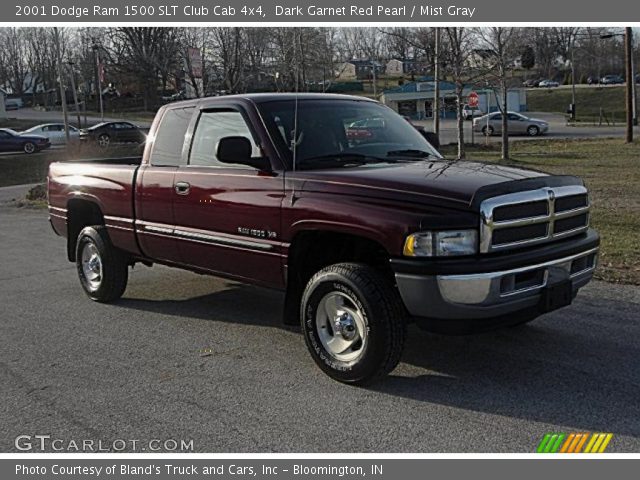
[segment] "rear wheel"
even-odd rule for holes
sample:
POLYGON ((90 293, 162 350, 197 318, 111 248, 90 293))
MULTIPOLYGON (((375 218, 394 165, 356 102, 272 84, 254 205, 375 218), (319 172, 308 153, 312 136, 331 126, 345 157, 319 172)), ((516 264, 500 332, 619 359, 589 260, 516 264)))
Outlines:
POLYGON ((360 385, 370 383, 392 371, 400 360, 405 338, 406 321, 404 309, 397 291, 387 279, 373 268, 363 264, 343 263, 329 266, 318 272, 308 283, 303 295, 301 305, 301 316, 302 328, 307 346, 315 362, 327 375, 341 382, 360 385))
POLYGON ((86 294, 93 300, 106 303, 120 298, 126 289, 128 278, 128 266, 125 254, 114 247, 111 242, 104 226, 91 226, 83 228, 78 237, 76 251, 76 262, 79 279, 86 294))
POLYGON ((36 145, 32 142, 27 142, 23 145, 23 149, 26 154, 30 154, 35 153, 37 149, 36 145))

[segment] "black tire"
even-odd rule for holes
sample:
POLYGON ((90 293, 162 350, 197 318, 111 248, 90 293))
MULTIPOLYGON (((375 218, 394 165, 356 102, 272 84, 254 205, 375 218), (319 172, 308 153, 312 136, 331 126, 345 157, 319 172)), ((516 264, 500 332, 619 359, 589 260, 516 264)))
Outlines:
POLYGON ((108 148, 110 144, 110 136, 107 134, 100 134, 97 139, 98 146, 102 148, 108 148))
MULTIPOLYGON (((302 329, 306 344, 316 364, 331 378, 344 383, 362 385, 371 383, 386 375, 394 369, 400 360, 406 335, 406 314, 397 290, 384 276, 370 266, 351 263, 342 263, 329 266, 316 273, 308 283, 302 297, 300 313, 302 329), (366 332, 360 346, 361 352, 355 351, 359 356, 352 360, 341 360, 329 351, 323 342, 318 324, 323 314, 319 313, 319 308, 324 299, 333 295, 344 297, 343 301, 357 309, 360 314, 359 319, 365 327, 366 332)), ((337 326, 335 320, 331 319, 332 323, 328 324, 332 335, 339 336, 332 328, 337 326)))
POLYGON ((484 126, 482 129, 482 133, 486 136, 492 136, 494 132, 494 128, 491 126, 484 126))
POLYGON ((37 149, 36 145, 32 142, 25 142, 23 145, 23 151, 27 154, 31 154, 37 152, 38 149, 37 149))
POLYGON ((106 303, 116 300, 121 297, 126 288, 128 280, 128 265, 126 255, 112 245, 105 226, 88 226, 83 229, 78 236, 76 250, 76 264, 80 282, 86 294, 94 301, 106 303), (86 270, 88 261, 86 257, 90 252, 95 252, 98 256, 100 274, 97 280, 90 280, 86 270))
POLYGON ((539 135, 540 133, 540 128, 535 125, 530 125, 527 129, 527 134, 530 136, 534 137, 539 135))

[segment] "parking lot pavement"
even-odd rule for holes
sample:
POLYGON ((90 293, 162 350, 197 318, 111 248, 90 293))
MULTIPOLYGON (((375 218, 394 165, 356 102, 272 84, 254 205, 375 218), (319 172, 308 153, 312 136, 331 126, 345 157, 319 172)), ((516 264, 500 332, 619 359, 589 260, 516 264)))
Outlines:
POLYGON ((43 211, 3 205, 0 211, 0 451, 13 451, 15 436, 45 434, 68 440, 95 439, 193 439, 196 451, 241 452, 436 452, 459 451, 490 452, 532 452, 546 432, 614 432, 609 452, 640 452, 640 288, 595 282, 582 291, 572 306, 551 314, 529 325, 476 336, 448 337, 427 334, 411 326, 403 361, 387 380, 367 389, 338 384, 321 373, 308 354, 298 329, 281 326, 281 294, 159 266, 135 268, 123 300, 109 306, 92 302, 83 295, 73 266, 65 260, 64 241, 52 234, 43 211))

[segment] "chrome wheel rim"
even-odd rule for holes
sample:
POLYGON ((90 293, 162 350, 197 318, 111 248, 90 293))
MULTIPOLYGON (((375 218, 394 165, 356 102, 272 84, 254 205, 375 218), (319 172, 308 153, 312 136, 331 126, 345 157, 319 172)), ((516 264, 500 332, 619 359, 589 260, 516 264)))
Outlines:
POLYGON ((368 334, 364 316, 358 306, 347 296, 340 292, 331 292, 324 296, 318 305, 316 313, 316 328, 319 339, 326 352, 334 359, 343 362, 350 362, 357 361, 364 353, 367 342, 368 334))
POLYGON ((110 141, 109 137, 105 135, 101 135, 98 140, 99 146, 103 147, 107 147, 109 145, 110 141))
POLYGON ((538 129, 536 127, 532 126, 528 128, 528 132, 530 136, 536 136, 538 132, 538 129))
POLYGON ((35 149, 34 145, 30 143, 26 143, 24 147, 26 153, 33 153, 35 149))
POLYGON ((83 276, 87 287, 92 291, 97 290, 101 284, 103 276, 103 269, 100 255, 96 246, 92 243, 86 243, 82 252, 81 261, 83 276))

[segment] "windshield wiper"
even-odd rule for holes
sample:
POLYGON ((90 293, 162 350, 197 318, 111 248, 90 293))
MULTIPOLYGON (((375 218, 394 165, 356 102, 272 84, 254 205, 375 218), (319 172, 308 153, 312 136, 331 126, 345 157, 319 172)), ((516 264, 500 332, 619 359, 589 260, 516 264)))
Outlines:
POLYGON ((367 164, 384 163, 394 163, 394 161, 390 159, 355 153, 341 153, 337 153, 305 158, 296 162, 296 168, 302 169, 317 168, 325 168, 348 167, 358 166, 367 164))
POLYGON ((426 151, 414 149, 407 149, 403 150, 395 150, 387 152, 387 156, 394 157, 406 157, 419 159, 430 158, 438 158, 434 154, 426 151))

